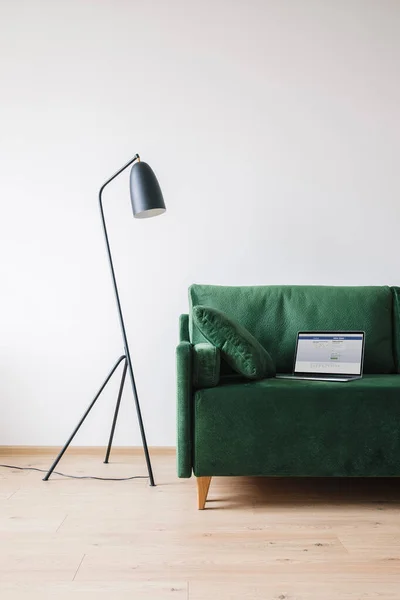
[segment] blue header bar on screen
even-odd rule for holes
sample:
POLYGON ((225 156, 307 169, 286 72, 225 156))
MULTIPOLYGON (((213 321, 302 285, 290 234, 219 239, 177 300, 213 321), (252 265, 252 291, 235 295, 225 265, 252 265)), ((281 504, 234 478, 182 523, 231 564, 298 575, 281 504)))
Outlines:
POLYGON ((299 335, 299 339, 316 340, 362 340, 363 336, 358 334, 352 335, 342 335, 344 336, 336 335, 312 335, 302 334, 304 335, 299 335))

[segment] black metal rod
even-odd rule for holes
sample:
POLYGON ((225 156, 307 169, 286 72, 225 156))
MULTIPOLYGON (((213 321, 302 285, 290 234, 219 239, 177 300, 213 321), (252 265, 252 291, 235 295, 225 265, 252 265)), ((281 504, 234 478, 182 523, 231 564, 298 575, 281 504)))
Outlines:
POLYGON ((110 182, 135 161, 139 159, 139 155, 137 154, 110 178, 104 183, 99 192, 99 202, 101 217, 103 228, 111 274, 117 306, 120 324, 131 383, 137 414, 146 463, 149 476, 150 486, 155 485, 145 431, 141 411, 133 370, 124 320, 118 290, 113 262, 104 213, 102 201, 102 193, 104 189, 110 182))
POLYGON ((137 160, 140 160, 139 154, 137 154, 131 159, 122 167, 115 173, 101 186, 99 194, 101 195, 104 188, 112 181, 129 166, 134 162, 137 160))
POLYGON ((118 394, 116 406, 112 424, 108 445, 105 458, 104 463, 109 463, 109 459, 113 441, 119 410, 123 391, 126 376, 127 368, 127 361, 125 361, 118 394))
POLYGON ((60 452, 47 473, 43 479, 43 481, 47 481, 50 477, 72 441, 91 410, 104 389, 110 379, 121 362, 122 360, 126 359, 126 355, 122 355, 117 361, 105 380, 92 401, 81 419, 66 443, 60 452))

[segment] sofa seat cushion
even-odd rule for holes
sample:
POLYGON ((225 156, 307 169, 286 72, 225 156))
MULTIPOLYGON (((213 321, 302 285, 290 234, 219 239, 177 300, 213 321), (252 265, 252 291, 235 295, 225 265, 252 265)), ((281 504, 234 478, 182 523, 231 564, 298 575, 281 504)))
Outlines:
POLYGON ((241 383, 227 383, 214 388, 197 391, 194 397, 194 473, 198 476, 214 475, 289 476, 400 476, 400 375, 371 375, 348 383, 271 379, 241 383))
POLYGON ((396 369, 393 356, 395 346, 393 336, 393 316, 394 310, 392 289, 386 286, 363 286, 359 287, 331 286, 252 286, 234 287, 194 284, 189 289, 190 312, 189 325, 191 343, 206 341, 193 321, 193 306, 204 305, 221 311, 244 326, 274 358, 277 372, 285 373, 292 372, 297 335, 298 331, 349 330, 365 331, 365 352, 364 373, 395 373, 396 369))

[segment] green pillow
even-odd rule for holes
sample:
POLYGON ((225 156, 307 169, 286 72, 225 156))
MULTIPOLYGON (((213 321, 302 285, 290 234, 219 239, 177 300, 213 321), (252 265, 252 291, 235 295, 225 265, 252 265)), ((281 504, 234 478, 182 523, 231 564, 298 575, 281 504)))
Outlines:
POLYGON ((193 307, 193 321, 204 337, 221 351, 222 356, 233 369, 250 379, 261 379, 275 376, 275 366, 270 355, 266 350, 247 329, 220 311, 210 307, 197 305, 193 307))

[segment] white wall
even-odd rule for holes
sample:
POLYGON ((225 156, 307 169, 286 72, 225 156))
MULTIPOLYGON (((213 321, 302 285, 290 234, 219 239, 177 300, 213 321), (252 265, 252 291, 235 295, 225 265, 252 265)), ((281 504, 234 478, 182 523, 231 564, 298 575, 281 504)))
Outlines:
MULTIPOLYGON (((399 284, 400 170, 399 0, 63 0, 0 0, 0 65, 1 87, 0 141, 1 257, 0 364, 0 444, 61 445, 122 348, 97 206, 97 190, 104 180, 137 152, 155 168, 169 211, 158 219, 135 221, 131 217, 127 175, 108 188, 105 203, 149 444, 175 444, 175 350, 179 314, 187 309, 187 286, 192 282, 227 284, 319 283, 324 284, 399 284)), ((116 380, 76 441, 77 445, 106 443, 117 386, 116 380)), ((130 392, 126 392, 116 443, 138 445, 140 440, 130 392)))

